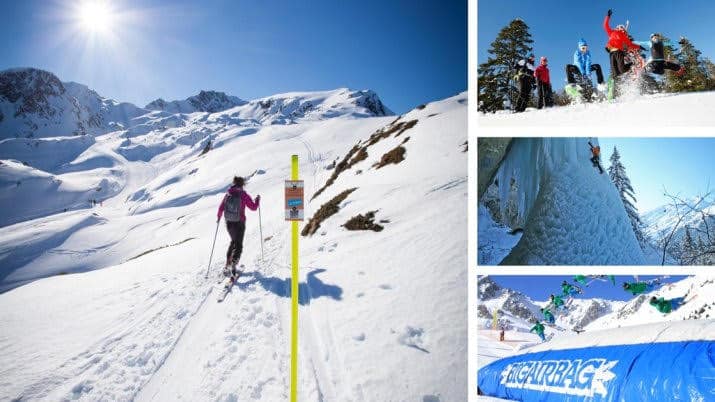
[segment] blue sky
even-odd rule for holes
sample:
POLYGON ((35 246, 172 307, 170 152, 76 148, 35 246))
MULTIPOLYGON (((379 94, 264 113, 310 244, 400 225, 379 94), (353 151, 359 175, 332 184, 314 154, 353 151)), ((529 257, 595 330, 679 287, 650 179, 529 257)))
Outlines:
POLYGON ((666 203, 670 200, 662 195, 664 186, 669 193, 688 198, 703 194, 708 188, 715 191, 715 159, 712 154, 715 149, 715 138, 667 138, 663 137, 641 138, 612 138, 598 137, 602 150, 602 162, 605 170, 611 165, 609 159, 612 155, 614 146, 618 148, 623 165, 635 191, 639 212, 645 213, 666 203))
MULTIPOLYGON (((574 283, 573 276, 557 276, 542 275, 538 276, 490 276, 495 282, 501 286, 516 290, 528 296, 534 301, 545 301, 551 293, 556 294, 561 293, 561 283, 565 280, 570 283, 574 283)), ((631 282, 635 281, 635 276, 630 276, 616 275, 616 287, 610 282, 604 282, 596 281, 583 288, 584 293, 576 298, 601 298, 611 300, 630 300, 634 297, 631 293, 625 292, 622 288, 623 282, 631 282)), ((673 276, 663 279, 663 282, 674 282, 685 278, 685 276, 673 276)), ((659 276, 652 276, 642 275, 637 277, 640 280, 650 280, 659 276)))
POLYGON ((712 39, 713 30, 712 26, 715 13, 715 3, 709 0, 669 1, 586 1, 568 2, 552 0, 531 1, 517 0, 480 0, 478 8, 478 62, 482 63, 487 60, 489 46, 500 30, 515 18, 521 18, 530 26, 535 54, 538 58, 543 55, 548 57, 554 89, 562 88, 565 81, 565 65, 571 63, 579 39, 584 38, 589 43, 594 62, 600 64, 606 77, 610 71, 608 56, 604 49, 607 38, 602 26, 608 8, 613 8, 612 26, 630 21, 630 32, 636 40, 648 40, 650 33, 660 32, 676 40, 681 36, 687 36, 707 57, 715 58, 715 43, 712 39))
POLYGON ((99 33, 87 30, 77 19, 82 1, 28 0, 4 2, 0 16, 0 70, 15 67, 36 67, 51 71, 64 80, 86 84, 104 96, 143 105, 159 97, 169 100, 186 98, 202 89, 220 90, 247 100, 283 92, 335 89, 341 87, 375 90, 392 110, 400 114, 420 104, 454 95, 467 89, 467 0, 441 1, 364 0, 357 2, 322 0, 303 1, 291 0, 271 2, 220 0, 195 1, 121 0, 108 1, 112 17, 111 27, 99 33))

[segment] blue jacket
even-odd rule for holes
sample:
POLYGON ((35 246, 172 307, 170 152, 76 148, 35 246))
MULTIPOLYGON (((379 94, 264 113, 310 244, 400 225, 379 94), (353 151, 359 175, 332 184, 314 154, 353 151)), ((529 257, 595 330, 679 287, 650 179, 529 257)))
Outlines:
POLYGON ((574 54, 573 61, 574 65, 576 65, 580 72, 584 76, 589 76, 590 74, 592 64, 590 51, 588 50, 583 54, 578 48, 574 54))

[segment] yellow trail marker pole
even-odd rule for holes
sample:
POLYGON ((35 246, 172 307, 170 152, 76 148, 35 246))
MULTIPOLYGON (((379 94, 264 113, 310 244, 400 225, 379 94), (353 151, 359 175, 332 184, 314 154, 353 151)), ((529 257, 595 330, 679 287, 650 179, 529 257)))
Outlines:
MULTIPOLYGON (((292 268, 291 291, 292 312, 291 331, 291 378, 290 401, 297 402, 297 381, 298 359, 298 327, 299 275, 298 276, 299 268, 298 225, 298 220, 291 221, 292 229, 292 268)), ((298 180, 298 155, 292 155, 291 160, 291 180, 298 180)))

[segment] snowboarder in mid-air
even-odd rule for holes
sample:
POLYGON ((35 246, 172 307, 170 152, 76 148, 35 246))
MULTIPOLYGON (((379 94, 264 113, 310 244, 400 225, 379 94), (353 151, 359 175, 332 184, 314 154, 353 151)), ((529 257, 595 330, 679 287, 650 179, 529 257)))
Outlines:
POLYGON ((583 293, 579 287, 570 284, 566 281, 563 281, 561 286, 562 288, 562 293, 563 297, 571 297, 577 294, 583 293))
POLYGON ((606 89, 603 87, 604 81, 603 74, 599 64, 592 64, 592 57, 587 43, 584 39, 580 39, 576 50, 573 57, 573 64, 566 65, 566 73, 568 83, 564 89, 569 96, 574 99, 579 101, 583 100, 591 102, 594 91, 590 76, 591 72, 595 72, 599 88, 602 92, 606 89))
POLYGON ((541 339, 541 340, 545 342, 546 340, 544 335, 544 331, 545 327, 544 326, 541 322, 537 321, 535 325, 531 328, 529 332, 535 332, 541 339))
POLYGON ((556 296, 552 293, 550 296, 550 305, 553 305, 555 309, 565 309, 565 303, 562 297, 560 296, 556 296))
POLYGON ((550 83, 550 76, 548 66, 548 60, 544 55, 540 59, 540 65, 535 69, 534 74, 537 84, 537 93, 538 97, 537 108, 541 109, 544 107, 553 107, 553 94, 552 87, 550 83))
POLYGON ((675 299, 667 300, 662 297, 658 298, 654 296, 650 298, 649 304, 655 307, 658 311, 662 313, 667 314, 671 312, 678 307, 678 303, 675 299))
POLYGON ((245 181, 244 177, 234 177, 232 185, 227 191, 219 206, 217 216, 217 224, 223 215, 226 221, 226 227, 231 239, 227 252, 227 257, 226 264, 223 271, 225 276, 230 276, 233 283, 240 273, 236 270, 236 266, 240 259, 242 253, 246 222, 245 208, 247 207, 254 211, 258 208, 260 201, 260 195, 255 196, 255 202, 244 189, 245 181))
POLYGON ((551 324, 555 324, 555 317, 551 311, 547 308, 541 308, 541 311, 544 317, 545 321, 551 324))
POLYGON ((518 113, 525 111, 531 98, 531 94, 534 87, 534 66, 535 56, 531 54, 525 59, 519 61, 516 67, 517 74, 514 78, 517 84, 519 93, 517 99, 514 111, 518 113))
POLYGON ((645 293, 654 289, 659 282, 658 279, 654 281, 644 282, 638 281, 630 283, 631 282, 623 282, 623 289, 626 291, 631 292, 634 296, 645 293))
POLYGON ((599 170, 600 174, 601 174, 605 173, 600 163, 600 146, 596 145, 595 147, 589 140, 588 144, 589 144, 592 155, 591 159, 590 160, 595 168, 596 166, 599 170))

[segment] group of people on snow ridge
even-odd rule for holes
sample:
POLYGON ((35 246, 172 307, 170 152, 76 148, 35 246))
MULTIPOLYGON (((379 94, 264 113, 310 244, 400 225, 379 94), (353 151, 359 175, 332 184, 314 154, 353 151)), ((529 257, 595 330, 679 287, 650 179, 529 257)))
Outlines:
MULTIPOLYGON (((628 72, 633 67, 633 63, 627 59, 630 52, 650 51, 650 57, 644 68, 648 72, 662 76, 666 70, 671 70, 677 75, 685 74, 685 67, 665 59, 665 48, 667 44, 659 33, 651 34, 649 41, 636 41, 632 40, 625 25, 619 23, 614 30, 609 24, 613 11, 609 9, 605 18, 603 26, 608 38, 605 48, 609 55, 611 75, 614 79, 628 72)), ((523 112, 528 105, 533 89, 537 88, 537 108, 550 107, 554 104, 547 56, 541 56, 538 68, 534 66, 535 56, 532 54, 517 63, 515 80, 519 91, 515 108, 515 112, 523 112)), ((591 73, 595 71, 597 83, 600 89, 604 89, 604 76, 600 65, 592 63, 592 58, 587 41, 583 38, 578 41, 576 50, 573 56, 573 64, 566 65, 566 77, 569 84, 591 85, 591 73)))

